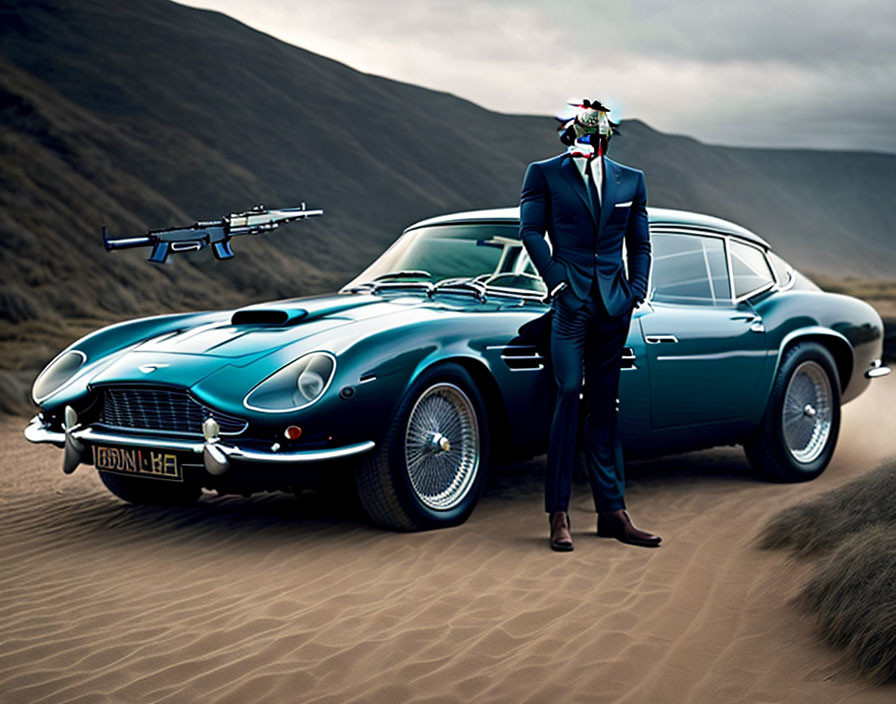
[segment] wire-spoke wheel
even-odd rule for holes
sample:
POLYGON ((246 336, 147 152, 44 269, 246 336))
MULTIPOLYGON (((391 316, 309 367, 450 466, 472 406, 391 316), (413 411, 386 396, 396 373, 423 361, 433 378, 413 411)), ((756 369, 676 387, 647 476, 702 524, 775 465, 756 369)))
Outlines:
POLYGON ((743 443, 748 458, 756 470, 766 478, 779 481, 803 481, 815 478, 822 473, 830 461, 836 444, 840 421, 840 384, 836 364, 829 351, 818 342, 801 342, 788 350, 781 361, 762 420, 753 435, 743 443))
POLYGON ((421 502, 430 508, 441 510, 453 508, 463 500, 469 491, 479 465, 479 433, 477 417, 471 402, 465 393, 453 383, 437 383, 426 390, 419 398, 410 413, 405 439, 405 460, 412 488, 421 502))
POLYGON ((807 360, 799 364, 790 378, 784 396, 784 404, 782 414, 782 429, 787 446, 793 457, 799 462, 804 464, 809 463, 816 459, 824 449, 830 434, 832 413, 831 405, 832 395, 830 380, 822 367, 815 361, 807 360))
POLYGON ((423 372, 407 391, 382 444, 358 469, 355 476, 360 501, 372 520, 380 525, 401 530, 415 530, 456 525, 466 520, 477 502, 484 483, 488 459, 488 423, 484 403, 470 374, 457 364, 444 364, 423 372))

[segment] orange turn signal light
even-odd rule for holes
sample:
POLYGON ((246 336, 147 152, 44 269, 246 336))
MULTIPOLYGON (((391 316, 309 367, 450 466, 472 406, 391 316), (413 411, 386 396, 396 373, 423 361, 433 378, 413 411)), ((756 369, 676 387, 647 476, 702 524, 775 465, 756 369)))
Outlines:
POLYGON ((286 428, 284 432, 284 436, 289 440, 295 440, 299 439, 302 435, 302 430, 299 426, 291 425, 286 428))

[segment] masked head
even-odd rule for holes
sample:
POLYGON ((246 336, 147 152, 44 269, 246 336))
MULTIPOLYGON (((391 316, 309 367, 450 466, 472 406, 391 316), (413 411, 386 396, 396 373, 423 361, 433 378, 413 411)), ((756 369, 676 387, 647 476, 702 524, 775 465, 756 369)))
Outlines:
POLYGON ((606 153, 610 139, 616 131, 617 125, 608 118, 609 109, 596 100, 592 101, 584 99, 581 103, 575 102, 568 103, 577 110, 572 118, 559 118, 563 123, 559 129, 561 142, 568 147, 577 144, 589 144, 597 151, 602 154, 606 153))

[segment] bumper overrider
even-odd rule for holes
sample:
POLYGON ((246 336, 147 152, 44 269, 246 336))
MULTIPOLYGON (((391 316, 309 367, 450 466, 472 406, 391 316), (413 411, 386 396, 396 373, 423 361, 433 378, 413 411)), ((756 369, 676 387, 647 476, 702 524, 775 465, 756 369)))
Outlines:
POLYGON ((195 453, 202 456, 202 463, 209 474, 216 476, 224 475, 234 462, 256 463, 270 466, 324 462, 343 459, 369 452, 375 448, 375 441, 366 441, 339 447, 315 449, 281 451, 275 443, 270 450, 247 449, 223 440, 218 436, 217 424, 207 422, 203 427, 204 441, 157 436, 153 437, 101 430, 80 426, 76 412, 67 406, 62 431, 54 430, 47 425, 39 415, 32 418, 24 433, 26 439, 33 443, 48 443, 64 449, 63 472, 70 473, 88 458, 90 445, 96 444, 137 447, 195 453))

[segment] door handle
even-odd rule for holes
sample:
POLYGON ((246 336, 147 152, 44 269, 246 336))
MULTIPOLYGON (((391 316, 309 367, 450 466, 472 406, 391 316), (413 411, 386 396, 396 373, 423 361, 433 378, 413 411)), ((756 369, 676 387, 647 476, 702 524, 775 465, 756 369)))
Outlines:
POLYGON ((678 343, 678 338, 674 335, 664 334, 666 335, 649 335, 645 336, 645 339, 648 344, 669 343, 678 343))
POLYGON ((759 315, 753 314, 739 314, 739 315, 730 316, 730 320, 743 320, 746 322, 762 321, 759 315))

